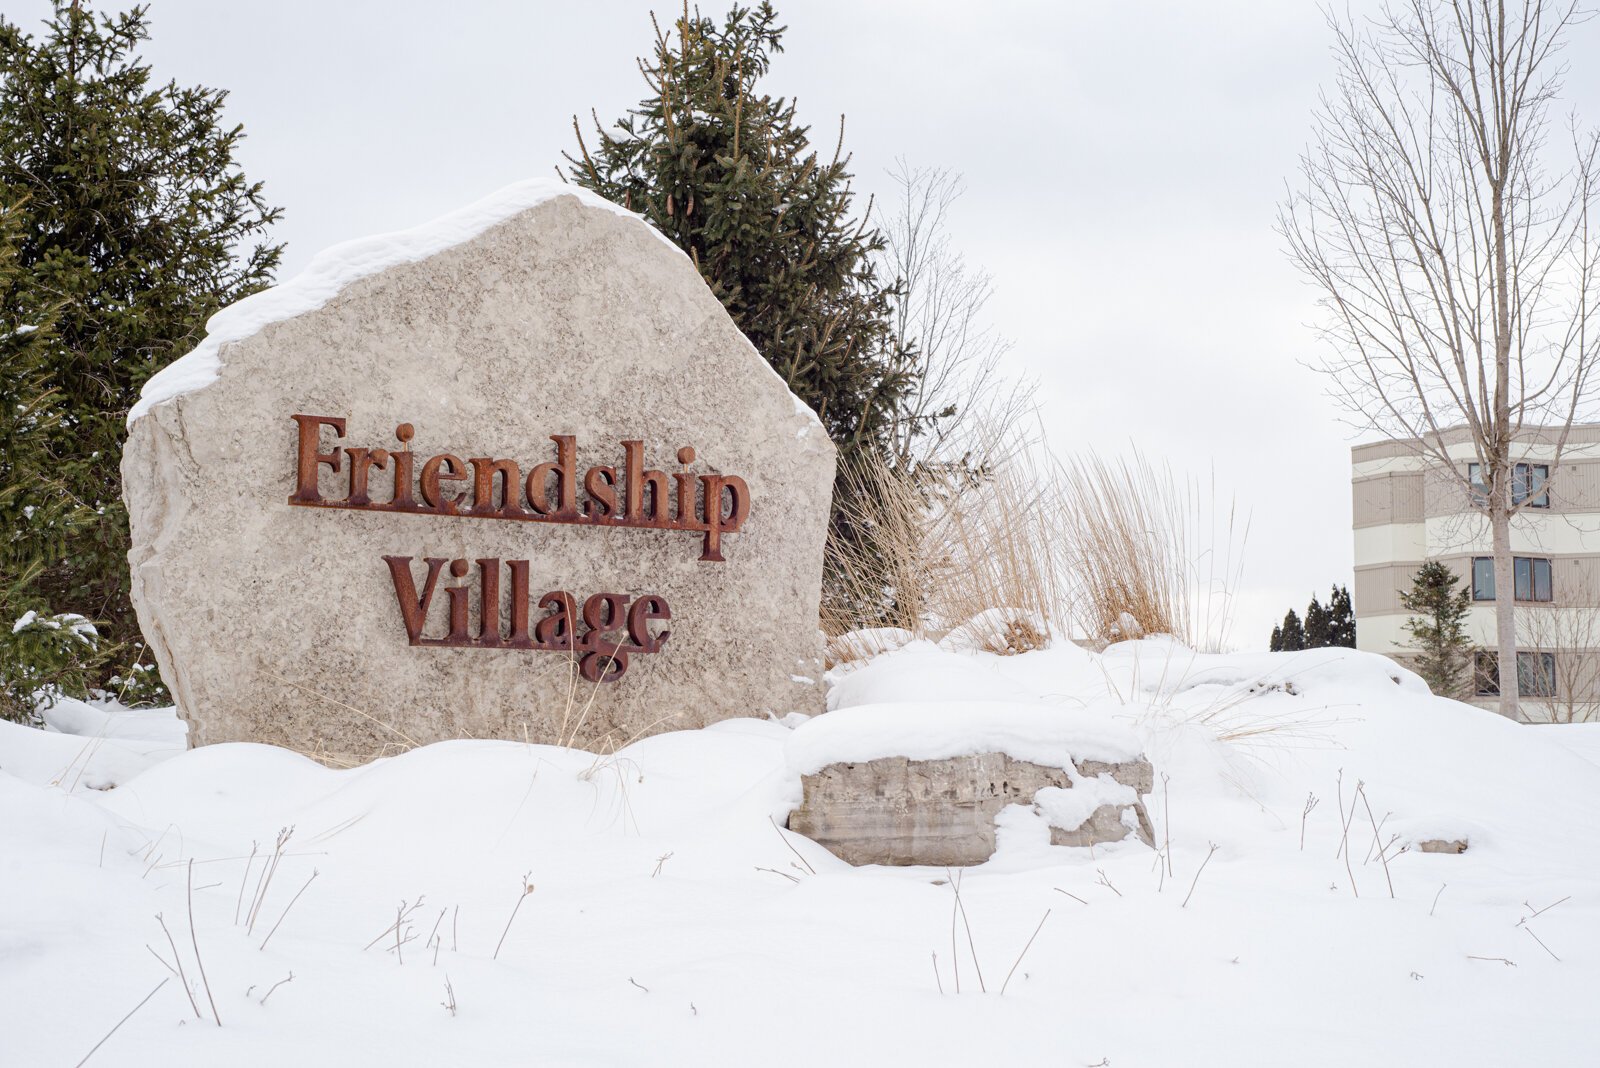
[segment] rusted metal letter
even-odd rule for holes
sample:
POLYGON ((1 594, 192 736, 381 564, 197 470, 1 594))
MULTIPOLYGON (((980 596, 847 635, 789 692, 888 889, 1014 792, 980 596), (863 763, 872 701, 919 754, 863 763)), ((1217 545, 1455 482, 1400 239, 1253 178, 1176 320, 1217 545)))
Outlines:
POLYGON ((576 438, 572 435, 554 435, 550 438, 557 446, 557 461, 538 464, 529 474, 525 488, 529 509, 541 516, 563 519, 574 519, 578 516, 576 498, 577 482, 576 459, 576 438), (553 507, 549 501, 548 482, 551 474, 556 475, 557 501, 553 507))
POLYGON ((440 481, 466 481, 465 466, 459 457, 447 453, 433 456, 423 464, 421 478, 421 491, 426 504, 432 509, 442 514, 456 514, 459 502, 466 494, 457 494, 447 497, 441 496, 440 481), (446 469, 442 474, 441 467, 446 469))
MULTIPOLYGON (((446 587, 447 596, 449 603, 449 632, 441 643, 455 645, 469 645, 471 641, 468 631, 469 595, 469 588, 464 586, 446 587)), ((451 562, 451 575, 456 578, 464 578, 469 568, 466 559, 456 559, 451 562)))
POLYGON ((298 424, 296 492, 289 498, 290 503, 317 503, 323 500, 319 490, 319 465, 326 464, 336 473, 341 469, 341 448, 335 445, 331 453, 319 454, 320 427, 325 425, 333 428, 338 438, 345 436, 346 420, 342 418, 296 414, 291 417, 298 424))
POLYGON ((750 495, 748 486, 744 479, 735 475, 703 475, 701 480, 705 488, 703 505, 705 530, 701 560, 719 562, 725 560, 720 551, 721 534, 738 531, 749 514, 750 495), (724 516, 723 505, 725 493, 731 497, 731 510, 724 516))
POLYGON ((368 488, 370 469, 375 467, 380 470, 386 470, 391 455, 383 448, 371 449, 360 447, 353 447, 345 450, 350 462, 349 481, 349 491, 345 503, 352 507, 366 507, 371 504, 368 488))
POLYGON ((505 643, 514 648, 532 648, 532 643, 529 634, 529 601, 530 589, 529 576, 530 562, 525 559, 509 561, 507 565, 511 573, 511 629, 505 643))
POLYGON ((480 615, 478 645, 493 648, 501 646, 500 618, 499 570, 501 561, 497 558, 475 559, 480 572, 480 615))
POLYGON ((411 569, 411 557, 393 556, 382 556, 390 570, 401 615, 410 645, 419 645, 431 601, 441 569, 447 561, 442 558, 425 558, 428 570, 422 595, 418 597, 411 569))
POLYGON ((514 461, 484 457, 470 458, 467 462, 472 466, 474 483, 472 513, 476 515, 485 515, 509 518, 518 518, 525 514, 518 503, 522 488, 520 469, 514 461), (494 478, 497 473, 501 475, 502 489, 502 503, 497 506, 494 500, 494 478))
POLYGON ((654 620, 671 620, 671 611, 665 599, 656 595, 645 595, 634 601, 628 613, 628 632, 630 641, 642 652, 655 652, 670 637, 671 631, 664 631, 653 637, 649 634, 648 623, 654 620))
POLYGON ((541 609, 551 609, 551 613, 538 621, 535 631, 535 644, 537 648, 555 651, 571 651, 573 647, 573 637, 576 615, 575 601, 571 594, 564 591, 553 591, 544 595, 538 604, 541 609))

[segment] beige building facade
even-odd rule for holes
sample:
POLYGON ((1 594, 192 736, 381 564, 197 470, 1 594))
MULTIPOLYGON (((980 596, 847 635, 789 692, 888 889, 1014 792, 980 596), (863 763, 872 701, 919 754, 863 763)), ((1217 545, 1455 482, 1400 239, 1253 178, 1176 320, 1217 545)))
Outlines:
MULTIPOLYGON (((1514 588, 1517 616, 1519 681, 1524 717, 1532 721, 1600 720, 1600 423, 1573 427, 1556 465, 1556 430, 1525 430, 1512 449, 1517 468, 1513 496, 1529 503, 1513 520, 1514 588)), ((1496 600, 1488 519, 1461 481, 1420 451, 1417 442, 1389 440, 1352 448, 1354 567, 1352 594, 1359 649, 1406 659, 1409 636, 1403 628, 1408 616, 1399 600, 1424 562, 1435 558, 1453 569, 1473 595, 1468 629, 1474 644, 1491 651, 1494 646, 1496 600)), ((1493 708, 1499 687, 1492 655, 1481 655, 1469 699, 1493 708)), ((1477 482, 1472 447, 1464 430, 1444 432, 1446 448, 1460 476, 1477 482)))

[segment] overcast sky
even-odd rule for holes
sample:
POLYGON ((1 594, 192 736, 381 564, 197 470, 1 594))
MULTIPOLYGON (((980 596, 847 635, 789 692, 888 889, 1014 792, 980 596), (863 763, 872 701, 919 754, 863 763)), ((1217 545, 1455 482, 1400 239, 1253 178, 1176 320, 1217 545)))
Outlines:
MULTIPOLYGON (((968 188, 951 223, 958 248, 994 277, 993 321, 1013 342, 1013 372, 1038 379, 1038 400, 1055 450, 1138 448, 1217 485, 1253 516, 1231 643, 1262 648, 1274 619, 1351 575, 1349 448, 1354 439, 1304 362, 1316 356, 1310 300, 1271 229, 1277 201, 1307 139, 1318 87, 1331 81, 1330 35, 1312 2, 935 3, 928 0, 790 0, 778 7, 790 30, 764 89, 798 97, 801 116, 830 147, 841 112, 861 191, 885 192, 895 159, 960 171, 968 188)), ((231 90, 227 117, 246 126, 242 164, 286 213, 276 235, 287 243, 283 279, 331 243, 415 225, 527 176, 548 175, 572 142, 572 114, 616 118, 645 91, 634 61, 653 42, 648 2, 386 2, 151 0, 154 37, 144 51, 160 76, 231 90)), ((1600 25, 1592 21, 1571 36, 1566 100, 1591 125, 1600 118, 1600 25)), ((12 0, 6 17, 30 29, 49 5, 12 0)))

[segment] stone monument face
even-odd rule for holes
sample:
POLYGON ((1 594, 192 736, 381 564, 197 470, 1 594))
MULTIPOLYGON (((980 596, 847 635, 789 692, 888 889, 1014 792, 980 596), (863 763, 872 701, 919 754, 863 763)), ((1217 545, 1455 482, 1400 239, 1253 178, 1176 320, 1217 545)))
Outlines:
POLYGON ((132 530, 133 605, 195 743, 267 741, 339 764, 448 738, 511 738, 607 750, 654 731, 696 727, 731 716, 823 711, 817 606, 835 452, 822 426, 739 332, 686 257, 633 215, 557 183, 526 183, 421 230, 330 249, 297 280, 243 301, 213 318, 201 347, 153 379, 132 415, 122 471, 132 530))

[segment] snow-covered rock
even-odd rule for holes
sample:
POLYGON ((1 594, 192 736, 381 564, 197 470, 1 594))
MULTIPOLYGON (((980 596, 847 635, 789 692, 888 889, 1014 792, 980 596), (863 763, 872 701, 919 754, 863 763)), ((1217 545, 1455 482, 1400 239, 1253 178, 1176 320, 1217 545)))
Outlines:
POLYGON ((218 313, 198 347, 150 380, 130 420, 121 473, 130 529, 131 600, 154 657, 196 744, 261 741, 346 765, 411 745, 463 736, 603 745, 750 713, 822 712, 823 647, 815 624, 836 450, 819 421, 745 338, 689 259, 644 221, 588 193, 554 181, 526 183, 411 231, 341 246, 316 258, 304 274, 218 313), (453 623, 457 603, 473 623, 453 623))

